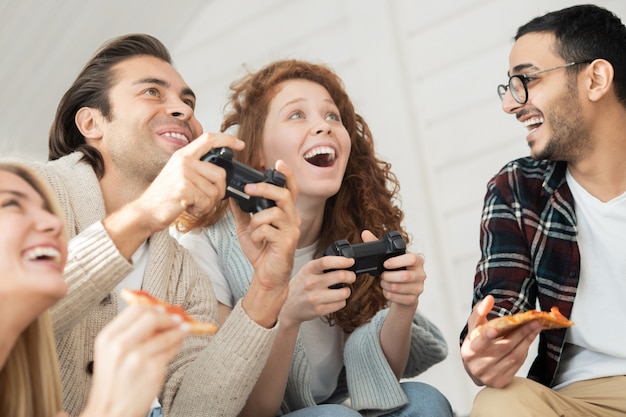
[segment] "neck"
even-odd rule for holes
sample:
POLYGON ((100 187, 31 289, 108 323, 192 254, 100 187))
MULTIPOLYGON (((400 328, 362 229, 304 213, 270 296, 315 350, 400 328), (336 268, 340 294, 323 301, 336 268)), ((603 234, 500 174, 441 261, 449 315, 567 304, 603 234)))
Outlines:
POLYGON ((105 208, 107 214, 113 213, 140 196, 145 191, 149 184, 139 184, 135 181, 129 178, 125 178, 114 171, 109 169, 99 181, 103 196, 105 208))
POLYGON ((302 248, 310 246, 319 239, 322 224, 326 199, 322 200, 299 196, 296 202, 296 208, 300 217, 301 222, 300 229, 300 237, 297 248, 302 248))
POLYGON ((578 157, 568 162, 568 169, 577 182, 592 195, 602 201, 608 201, 626 192, 626 109, 620 104, 605 103, 585 118, 589 128, 589 147, 578 157))

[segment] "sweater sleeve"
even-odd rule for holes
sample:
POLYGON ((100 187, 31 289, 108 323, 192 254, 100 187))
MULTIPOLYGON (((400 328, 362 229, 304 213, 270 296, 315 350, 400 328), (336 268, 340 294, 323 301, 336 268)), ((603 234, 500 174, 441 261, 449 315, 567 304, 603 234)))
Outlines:
POLYGON ((265 364, 275 337, 275 329, 266 329, 258 325, 248 317, 239 301, 222 327, 205 348, 201 350, 185 372, 170 410, 168 402, 164 403, 165 414, 175 417, 236 416, 241 411, 265 364))
MULTIPOLYGON (((389 310, 385 309, 379 312, 370 322, 359 328, 348 338, 344 353, 344 359, 352 407, 366 416, 376 416, 385 414, 406 404, 408 400, 386 359, 380 341, 380 334, 384 321, 389 310)), ((446 357, 448 352, 446 342, 438 328, 417 311, 413 320, 410 353, 403 375, 405 377, 413 377, 423 372, 446 357)))
POLYGON ((119 252, 105 230, 101 222, 97 222, 70 240, 68 247, 68 258, 63 275, 69 287, 68 295, 52 307, 51 311, 55 332, 55 336, 59 337, 69 330, 85 317, 87 311, 95 306, 114 289, 115 285, 131 272, 133 267, 119 252))

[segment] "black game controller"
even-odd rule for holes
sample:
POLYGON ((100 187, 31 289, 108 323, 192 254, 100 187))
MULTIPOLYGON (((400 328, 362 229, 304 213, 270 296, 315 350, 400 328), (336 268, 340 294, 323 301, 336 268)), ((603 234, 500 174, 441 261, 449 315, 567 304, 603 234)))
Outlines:
POLYGON ((281 187, 285 186, 286 180, 285 176, 281 173, 271 168, 266 170, 264 174, 244 164, 233 159, 233 150, 227 147, 221 147, 219 148, 214 148, 202 157, 200 160, 213 163, 225 169, 227 175, 226 180, 226 194, 224 198, 231 197, 235 199, 242 210, 249 213, 255 213, 265 209, 276 205, 274 201, 266 198, 250 196, 243 191, 246 184, 264 182, 273 184, 281 187))
MULTIPOLYGON (((389 258, 404 254, 406 251, 406 245, 399 231, 389 231, 380 240, 376 241, 352 245, 346 240, 339 240, 334 243, 324 251, 324 256, 341 256, 355 258, 355 264, 346 269, 353 271, 357 274, 368 273, 377 277, 386 270, 382 264, 389 258)), ((328 288, 334 289, 343 287, 343 284, 335 284, 328 288)))

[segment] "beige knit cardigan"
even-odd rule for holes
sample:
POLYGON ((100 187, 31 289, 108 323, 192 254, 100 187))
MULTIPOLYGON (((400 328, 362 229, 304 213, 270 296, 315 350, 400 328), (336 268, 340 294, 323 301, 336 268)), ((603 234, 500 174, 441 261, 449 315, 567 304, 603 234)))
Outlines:
MULTIPOLYGON (((117 315, 118 301, 114 288, 134 268, 117 250, 101 223, 105 216, 104 202, 97 178, 89 165, 81 161, 82 153, 75 153, 57 160, 42 164, 22 161, 38 171, 52 187, 61 204, 70 237, 68 261, 65 270, 65 278, 69 285, 68 295, 52 309, 64 395, 64 408, 72 416, 77 416, 86 404, 92 376, 88 370, 93 359, 93 347, 96 334, 117 315)), ((264 366, 275 335, 275 329, 268 330, 257 325, 247 316, 239 303, 215 337, 188 336, 181 350, 169 366, 164 387, 159 397, 166 416, 236 416, 244 405, 264 366)), ((209 280, 200 270, 189 254, 164 230, 149 238, 149 261, 143 280, 142 288, 155 296, 175 305, 180 305, 198 320, 217 321, 217 302, 209 280)))

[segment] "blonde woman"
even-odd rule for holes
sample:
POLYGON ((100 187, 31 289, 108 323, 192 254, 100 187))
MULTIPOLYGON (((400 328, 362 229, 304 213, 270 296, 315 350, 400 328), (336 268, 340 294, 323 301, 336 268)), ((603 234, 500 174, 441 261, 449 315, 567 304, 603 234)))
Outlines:
MULTIPOLYGON (((0 163, 0 254, 0 316, 0 416, 37 417, 67 416, 62 410, 62 394, 55 345, 48 308, 64 296, 67 291, 67 285, 62 277, 67 255, 67 240, 59 211, 47 188, 31 171, 20 165, 8 163, 0 163)), ((81 416, 145 416, 164 382, 166 366, 178 350, 188 330, 179 324, 179 320, 157 310, 143 307, 133 307, 127 309, 98 335, 95 347, 94 380, 88 404, 81 416)))

